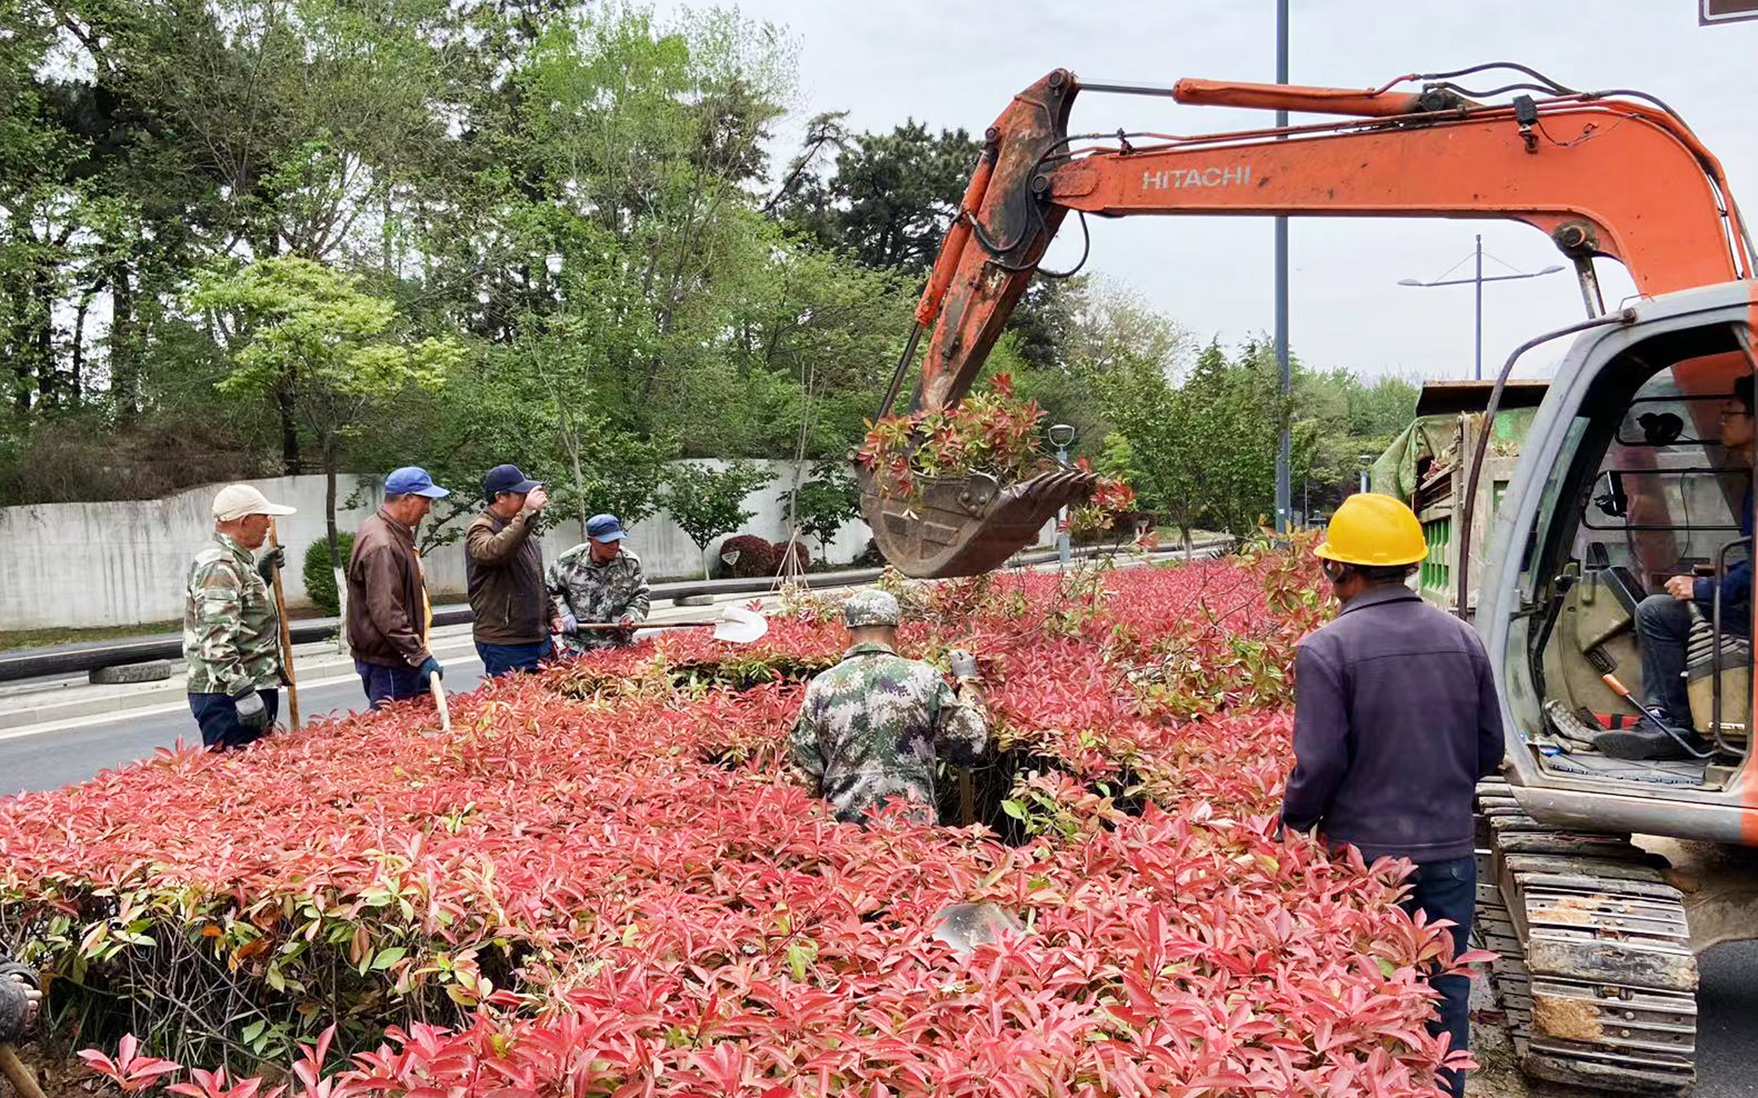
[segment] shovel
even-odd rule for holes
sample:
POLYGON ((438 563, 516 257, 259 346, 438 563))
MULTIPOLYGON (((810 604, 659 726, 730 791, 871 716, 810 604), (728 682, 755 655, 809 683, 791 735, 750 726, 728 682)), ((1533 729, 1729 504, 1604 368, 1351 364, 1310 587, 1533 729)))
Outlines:
POLYGON ((40 1087, 33 1072, 19 1059, 15 1047, 10 1044, 0 1044, 0 1073, 11 1083, 21 1098, 45 1098, 44 1092, 40 1087))
MULTIPOLYGON (((301 727, 298 694, 294 670, 294 657, 281 572, 278 567, 273 573, 273 594, 275 598, 279 628, 282 663, 287 682, 290 724, 291 730, 296 731, 301 727)), ((269 532, 269 544, 273 550, 279 546, 275 520, 271 518, 269 532)))
MULTIPOLYGON (((740 644, 752 643, 767 633, 767 620, 760 614, 743 607, 730 605, 724 608, 720 617, 712 619, 682 620, 638 623, 629 628, 640 630, 698 627, 713 627, 715 639, 740 644)), ((619 631, 626 628, 614 622, 608 623, 579 623, 577 632, 596 631, 619 631)))
POLYGON ((449 732, 451 728, 451 722, 446 694, 442 686, 441 678, 439 672, 429 672, 429 685, 440 719, 442 732, 449 732))

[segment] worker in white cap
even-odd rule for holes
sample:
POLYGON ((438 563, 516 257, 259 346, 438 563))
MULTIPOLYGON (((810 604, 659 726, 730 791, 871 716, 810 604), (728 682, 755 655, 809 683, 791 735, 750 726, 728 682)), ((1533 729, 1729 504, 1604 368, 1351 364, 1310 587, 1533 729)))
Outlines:
POLYGON ((254 554, 267 540, 271 517, 291 515, 296 509, 272 503, 257 489, 244 483, 224 487, 213 500, 214 539, 196 555, 187 574, 183 653, 188 667, 187 688, 191 710, 199 725, 204 745, 215 750, 241 747, 265 735, 276 717, 282 672, 276 608, 269 589, 275 570, 284 564, 285 550, 279 547, 257 559, 254 554))

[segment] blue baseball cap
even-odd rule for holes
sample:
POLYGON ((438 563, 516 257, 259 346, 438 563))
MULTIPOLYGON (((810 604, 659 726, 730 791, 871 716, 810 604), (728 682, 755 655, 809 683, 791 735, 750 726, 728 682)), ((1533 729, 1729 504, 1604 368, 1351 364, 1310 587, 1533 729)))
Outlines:
POLYGON ((541 482, 529 479, 515 464, 502 464, 491 469, 485 477, 483 482, 485 497, 492 502, 500 492, 527 493, 536 488, 541 486, 541 482))
POLYGON ((420 467, 410 466, 394 470, 385 479, 384 488, 387 495, 416 495, 431 499, 439 499, 449 496, 449 490, 436 485, 427 471, 420 467))
POLYGON ((614 514, 603 513, 593 516, 587 521, 586 530, 588 537, 597 542, 606 544, 623 540, 627 537, 620 521, 614 514))

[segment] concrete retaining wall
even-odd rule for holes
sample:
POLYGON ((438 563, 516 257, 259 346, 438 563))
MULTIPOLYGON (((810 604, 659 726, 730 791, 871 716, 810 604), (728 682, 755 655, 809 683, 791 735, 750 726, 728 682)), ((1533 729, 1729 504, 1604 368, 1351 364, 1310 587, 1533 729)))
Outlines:
MULTIPOLYGON (((183 611, 183 579, 189 560, 209 536, 213 525, 210 508, 217 484, 158 500, 0 507, 0 629, 110 626, 181 618, 183 611)), ((303 476, 252 481, 272 500, 298 507, 298 514, 278 520, 281 539, 294 559, 283 575, 290 606, 308 605, 299 563, 308 544, 325 536, 323 476, 303 476)), ((641 557, 650 578, 702 575, 702 556, 681 529, 662 511, 631 528, 628 546, 641 557)), ((786 537, 784 492, 791 485, 796 462, 769 461, 777 479, 747 497, 745 508, 756 512, 740 531, 779 541, 786 537)), ((437 596, 462 596, 464 589, 463 547, 454 543, 434 550, 426 563, 430 587, 437 596)), ((829 559, 845 564, 865 548, 871 531, 855 519, 830 543, 829 559)), ((546 562, 580 541, 579 524, 570 522, 545 533, 544 552, 546 562)), ((377 507, 381 493, 373 487, 363 508, 338 513, 338 527, 350 531, 377 507)), ((338 485, 343 500, 356 488, 356 477, 344 477, 338 485)), ((447 485, 471 493, 470 486, 447 485)))

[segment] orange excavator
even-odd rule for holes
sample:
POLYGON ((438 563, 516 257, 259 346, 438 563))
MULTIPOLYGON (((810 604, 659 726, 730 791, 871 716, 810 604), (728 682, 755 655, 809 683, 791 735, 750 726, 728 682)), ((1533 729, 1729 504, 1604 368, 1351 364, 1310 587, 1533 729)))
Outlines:
MULTIPOLYGON (((1497 512, 1479 591, 1466 552, 1454 567, 1460 612, 1473 604, 1500 691, 1509 744, 1501 776, 1479 787, 1478 938, 1498 954, 1493 981, 1522 1069, 1536 1077, 1609 1092, 1682 1095, 1694 1086, 1697 952, 1723 941, 1758 936, 1758 766, 1752 765, 1752 599, 1724 604, 1722 578, 1751 559, 1752 452, 1719 444, 1737 379, 1753 376, 1752 330, 1758 307, 1750 238, 1717 160, 1667 104, 1635 90, 1576 91, 1522 66, 1494 64, 1358 90, 1184 80, 1168 87, 1083 82, 1059 69, 1020 93, 995 122, 933 269, 881 414, 895 402, 924 332, 931 332, 910 411, 950 407, 967 392, 1065 216, 1159 214, 1505 218, 1545 231, 1577 270, 1587 317, 1524 343, 1504 365, 1477 434, 1476 463, 1455 514, 1425 517, 1434 561, 1450 538, 1472 545, 1472 525, 1497 512), (1670 759, 1626 760, 1600 753, 1595 738, 1636 718, 1645 694, 1635 616, 1672 575, 1714 579, 1710 612, 1693 615, 1684 676, 1692 723, 1711 746, 1670 759), (1313 124, 1196 136, 1149 133, 1069 134, 1070 108, 1080 91, 1166 96, 1178 102, 1332 115, 1313 124), (1502 389, 1520 354, 1561 337, 1572 340, 1524 439, 1511 481, 1481 484, 1479 473, 1502 389), (1607 311, 1591 263, 1603 255, 1624 263, 1639 298, 1607 311), (1516 74, 1502 87, 1474 91, 1458 81, 1494 71, 1516 74)), ((1060 508, 1091 490, 1088 475, 1056 466, 1008 486, 981 475, 930 481, 906 499, 887 496, 882 478, 859 466, 865 517, 888 560, 914 577, 972 575, 1004 564, 1060 508)))
MULTIPOLYGON (((1624 261, 1644 295, 1729 282, 1749 275, 1747 236, 1716 159, 1665 105, 1617 93, 1573 93, 1533 74, 1525 87, 1542 93, 1499 105, 1475 102, 1451 78, 1473 72, 1434 74, 1419 91, 1394 90, 1413 76, 1367 91, 1185 80, 1168 87, 1088 83, 1058 69, 1020 93, 986 132, 984 148, 915 312, 915 325, 878 414, 890 413, 924 332, 931 330, 910 412, 955 405, 969 389, 1027 285, 1040 272, 1038 264, 1068 213, 1106 217, 1188 214, 1502 218, 1523 221, 1549 234, 1578 271, 1590 311, 1603 311, 1590 259, 1604 255, 1624 261), (1068 133, 1069 111, 1082 90, 1165 96, 1178 102, 1352 116, 1310 125, 1203 135, 1068 133)), ((865 516, 886 559, 911 577, 974 575, 998 566, 1037 535, 1056 510, 1091 491, 1093 477, 1058 468, 1009 486, 979 475, 926 481, 908 498, 886 492, 882 477, 858 465, 865 516)))

